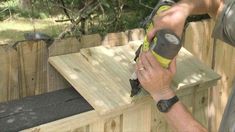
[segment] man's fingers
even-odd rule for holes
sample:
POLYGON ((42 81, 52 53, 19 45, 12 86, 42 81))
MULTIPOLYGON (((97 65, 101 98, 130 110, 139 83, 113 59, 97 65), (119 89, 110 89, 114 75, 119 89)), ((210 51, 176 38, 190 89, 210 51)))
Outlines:
POLYGON ((147 33, 147 40, 148 42, 152 42, 153 38, 154 38, 157 31, 157 30, 158 29, 154 28, 148 32, 147 33))
POLYGON ((175 57, 170 64, 169 69, 169 70, 172 74, 173 76, 176 72, 176 57, 175 57))
POLYGON ((140 69, 136 64, 136 71, 135 71, 138 79, 139 79, 140 82, 142 82, 142 81, 147 79, 147 75, 145 69, 140 69))
MULTIPOLYGON (((140 69, 144 68, 144 66, 141 59, 139 58, 137 62, 137 68, 140 69)), ((142 56, 142 53, 139 55, 142 56)))
POLYGON ((150 63, 146 57, 146 53, 142 53, 140 57, 141 63, 142 61, 143 66, 148 73, 152 68, 150 64, 150 63))
POLYGON ((146 58, 150 64, 152 68, 162 68, 161 64, 160 64, 151 52, 152 51, 148 51, 146 54, 146 58))

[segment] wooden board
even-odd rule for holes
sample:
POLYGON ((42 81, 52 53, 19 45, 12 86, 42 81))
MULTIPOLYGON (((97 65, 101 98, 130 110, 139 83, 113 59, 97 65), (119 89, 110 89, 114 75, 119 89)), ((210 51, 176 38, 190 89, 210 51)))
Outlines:
POLYGON ((2 102, 19 98, 19 92, 18 73, 18 64, 17 51, 7 45, 1 45, 0 48, 0 86, 0 102, 2 102))
POLYGON ((102 45, 108 46, 110 47, 119 46, 123 45, 128 44, 128 37, 126 33, 124 32, 120 32, 118 33, 108 33, 104 38, 102 42, 102 45))
POLYGON ((151 122, 152 117, 151 112, 152 108, 152 104, 153 103, 149 102, 145 104, 136 108, 137 109, 128 110, 123 113, 123 130, 126 132, 150 132, 151 130, 151 122))
POLYGON ((230 95, 232 87, 232 83, 235 79, 235 47, 233 47, 221 41, 217 40, 216 42, 215 59, 215 66, 214 70, 219 74, 221 75, 221 79, 222 80, 218 81, 218 85, 215 88, 212 94, 213 100, 213 109, 215 110, 212 117, 216 121, 214 125, 217 131, 219 127, 224 111, 225 107, 227 103, 228 98, 230 95))
MULTIPOLYGON (((98 34, 93 34, 91 35, 85 35, 78 39, 74 37, 68 38, 61 40, 55 40, 55 41, 49 48, 49 56, 55 56, 73 53, 80 51, 81 48, 93 47, 99 45, 101 45, 101 36, 98 34)), ((48 65, 47 79, 48 82, 47 87, 49 92, 51 91, 55 91, 55 90, 67 88, 71 87, 72 86, 50 65, 48 65)))
MULTIPOLYGON (((131 88, 129 82, 129 78, 134 70, 134 66, 132 60, 134 57, 134 53, 138 46, 142 42, 137 42, 132 44, 113 48, 109 48, 102 46, 86 49, 81 50, 81 53, 77 53, 59 56, 51 57, 50 56, 49 61, 74 87, 94 108, 101 115, 120 110, 127 108, 134 102, 136 101, 135 98, 130 98, 130 94, 131 88)), ((195 85, 201 85, 208 82, 219 79, 219 76, 207 67, 202 64, 183 48, 182 49, 179 54, 177 62, 177 73, 173 81, 173 86, 177 92, 186 88, 195 85)), ((140 94, 139 96, 143 97, 147 96, 147 94, 140 94)))
POLYGON ((210 67, 212 67, 213 55, 214 44, 214 39, 212 38, 211 37, 214 25, 214 21, 212 20, 207 20, 205 21, 191 22, 186 29, 184 39, 185 37, 184 43, 183 41, 183 46, 189 51, 197 58, 199 59, 205 64, 210 67))
POLYGON ((46 45, 43 41, 24 41, 26 42, 21 42, 16 46, 19 59, 19 78, 20 96, 22 97, 31 96, 39 94, 44 93, 47 91, 47 65, 48 53, 46 45))

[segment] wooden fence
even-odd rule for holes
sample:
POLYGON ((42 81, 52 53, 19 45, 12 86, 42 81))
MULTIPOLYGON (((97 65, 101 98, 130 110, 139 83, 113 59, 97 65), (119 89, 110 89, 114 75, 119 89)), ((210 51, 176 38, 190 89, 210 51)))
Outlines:
POLYGON ((215 24, 213 20, 207 20, 205 21, 191 23, 188 27, 186 31, 184 47, 187 49, 197 57, 208 66, 210 67, 216 72, 221 75, 221 79, 218 83, 217 86, 210 89, 209 96, 211 101, 209 102, 210 106, 209 119, 209 131, 214 132, 218 130, 225 106, 226 106, 227 100, 230 94, 235 75, 235 47, 233 47, 217 39, 215 39, 211 38, 211 37, 213 30, 214 24, 215 24))
POLYGON ((144 29, 134 29, 125 32, 115 33, 108 33, 103 39, 99 34, 87 35, 83 36, 79 39, 75 38, 67 38, 63 40, 56 40, 51 46, 47 47, 47 44, 43 41, 25 41, 19 42, 14 48, 10 45, 0 45, 0 62, 1 66, 0 71, 0 102, 3 102, 21 98, 23 97, 36 95, 69 87, 71 86, 53 67, 49 65, 48 61, 48 57, 53 56, 77 52, 82 48, 84 48, 101 45, 114 46, 125 44, 129 41, 142 39, 144 34, 144 29))
MULTIPOLYGON (((30 41, 20 42, 16 47, 16 49, 8 45, 0 45, 0 62, 1 66, 0 71, 0 102, 2 102, 43 93, 65 88, 70 87, 70 85, 53 67, 48 64, 47 60, 49 56, 52 56, 76 52, 83 48, 100 45, 114 46, 126 44, 130 41, 143 39, 144 32, 141 28, 119 33, 111 33, 103 38, 96 34, 84 36, 79 39, 73 38, 69 38, 62 40, 57 40, 49 47, 42 41, 30 41)), ((209 95, 210 99, 209 126, 210 131, 215 131, 218 129, 221 119, 229 94, 231 90, 232 82, 234 80, 235 72, 235 48, 218 40, 211 38, 211 34, 213 29, 214 24, 213 20, 207 20, 205 21, 195 22, 190 24, 186 30, 185 37, 184 47, 191 52, 208 66, 221 75, 221 79, 216 87, 210 89, 209 95)))

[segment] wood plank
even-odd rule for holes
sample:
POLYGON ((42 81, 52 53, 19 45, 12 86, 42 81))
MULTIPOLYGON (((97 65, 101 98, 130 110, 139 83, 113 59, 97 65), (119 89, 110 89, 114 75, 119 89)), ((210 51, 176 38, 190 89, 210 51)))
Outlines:
POLYGON ((65 54, 78 52, 81 48, 81 44, 77 38, 73 37, 69 38, 63 39, 62 40, 60 39, 56 39, 52 45, 50 45, 49 49, 48 47, 49 51, 49 56, 65 55, 63 54, 65 54))
POLYGON ((26 42, 21 42, 17 45, 17 49, 19 60, 19 81, 20 93, 20 97, 23 97, 35 95, 39 94, 44 93, 47 91, 47 63, 48 53, 46 45, 43 41, 24 41, 26 42))
POLYGON ((108 33, 104 38, 102 42, 102 45, 109 47, 119 46, 128 44, 128 37, 126 33, 124 32, 120 32, 118 33, 108 33))
POLYGON ((80 40, 81 44, 81 48, 87 48, 101 45, 102 41, 101 43, 102 39, 101 36, 98 34, 93 34, 89 35, 83 35, 80 40))
POLYGON ((88 125, 80 128, 77 128, 73 130, 69 130, 72 132, 89 132, 89 126, 88 125))
POLYGON ((193 105, 192 103, 193 110, 192 108, 192 113, 195 119, 201 123, 204 127, 208 128, 208 105, 209 107, 208 102, 209 102, 208 97, 208 91, 210 90, 206 89, 202 91, 194 91, 196 92, 192 93, 193 97, 192 101, 193 105))
POLYGON ((47 71, 48 69, 47 76, 47 91, 50 92, 55 91, 60 89, 64 89, 67 88, 72 87, 70 83, 69 85, 69 82, 66 80, 64 78, 54 67, 49 64, 48 65, 47 71))
POLYGON ((173 80, 173 86, 176 85, 177 90, 181 90, 190 86, 200 85, 199 86, 199 87, 205 83, 207 83, 207 82, 220 79, 220 76, 209 68, 209 67, 205 65, 196 58, 189 52, 186 49, 182 48, 181 49, 177 58, 177 72, 173 80))
MULTIPOLYGON (((139 44, 131 44, 133 45, 122 46, 113 48, 109 48, 101 46, 92 48, 86 49, 81 50, 81 53, 76 53, 67 55, 57 56, 49 58, 49 62, 73 85, 76 89, 94 108, 101 115, 127 108, 133 103, 134 98, 130 98, 130 91, 131 89, 128 81, 130 76, 134 71, 134 67, 132 62, 132 58, 134 58, 134 52, 138 45, 139 44)), ((219 76, 192 56, 189 52, 182 48, 179 54, 177 62, 178 67, 177 70, 178 71, 173 81, 173 85, 176 90, 182 90, 190 86, 202 84, 209 81, 219 79, 219 76)), ((146 94, 142 94, 141 96, 146 96, 146 94)))
POLYGON ((19 98, 19 94, 18 77, 18 61, 17 54, 16 50, 12 48, 7 45, 1 45, 0 48, 0 66, 1 64, 0 73, 0 102, 2 102, 19 98))
POLYGON ((128 35, 128 39, 129 43, 131 41, 143 40, 145 35, 145 30, 141 28, 135 28, 137 29, 133 29, 126 31, 128 35))
MULTIPOLYGON (((115 109, 115 106, 122 105, 124 105, 126 102, 131 103, 131 101, 129 97, 130 95, 126 93, 129 93, 128 89, 122 89, 121 88, 119 92, 119 89, 117 89, 119 85, 120 84, 116 83, 110 79, 110 76, 98 72, 105 69, 101 67, 93 67, 88 64, 90 63, 87 63, 86 59, 83 58, 81 54, 73 54, 76 56, 72 57, 74 56, 68 58, 66 57, 67 62, 63 63, 63 61, 59 60, 59 66, 63 66, 63 69, 67 69, 68 72, 69 70, 68 76, 65 78, 72 84, 76 85, 76 86, 80 85, 80 86, 85 88, 87 89, 83 89, 82 89, 78 91, 88 97, 86 99, 90 101, 88 102, 93 102, 92 104, 97 108, 99 112, 104 113, 111 108, 111 109, 115 109), (110 80, 112 82, 108 83, 111 85, 107 85, 104 83, 106 79, 110 80), (113 89, 111 88, 116 88, 116 90, 114 91, 108 89, 113 89), (115 102, 109 102, 110 98, 111 99, 115 102), (73 80, 69 80, 71 77, 75 79, 73 80), (106 89, 105 91, 99 88, 103 88, 106 89), (73 71, 69 71, 72 67, 73 71), (92 88, 94 89, 88 89, 86 88, 92 88), (92 73, 89 71, 93 71, 92 73), (87 92, 91 92, 90 94, 87 92), (115 92, 119 93, 115 94, 115 92), (113 95, 115 95, 114 97, 113 99, 113 95), (69 65, 66 64, 70 63, 69 65)), ((128 83, 126 80, 126 83, 122 83, 123 86, 124 84, 124 88, 128 87, 128 83)), ((121 78, 116 78, 116 79, 119 83, 122 80, 118 80, 121 78)), ((58 70, 57 68, 61 68, 59 67, 54 67, 58 70)))
POLYGON ((95 122, 89 125, 89 132, 105 132, 104 129, 105 131, 104 126, 105 122, 103 121, 105 120, 101 119, 97 122, 95 122))
POLYGON ((104 125, 104 132, 122 132, 123 120, 123 115, 118 115, 118 116, 107 119, 104 125))
POLYGON ((61 120, 59 120, 45 124, 43 124, 34 128, 23 130, 21 131, 24 132, 51 132, 64 131, 62 132, 77 130, 75 129, 80 129, 87 125, 97 121, 100 119, 95 111, 91 111, 83 113, 80 114, 65 118, 61 120))
POLYGON ((218 85, 215 88, 212 94, 213 96, 213 103, 209 105, 211 105, 213 106, 212 110, 214 110, 214 113, 212 113, 212 120, 216 120, 215 124, 211 124, 214 125, 211 127, 217 129, 213 131, 217 131, 219 127, 227 101, 230 94, 231 93, 232 83, 235 78, 235 47, 233 47, 221 41, 217 40, 216 42, 215 57, 215 66, 214 70, 222 77, 220 81, 218 81, 218 85))
POLYGON ((214 25, 215 25, 214 21, 211 19, 209 20, 207 20, 195 22, 191 22, 186 29, 184 39, 185 37, 184 43, 183 41, 183 46, 189 51, 197 58, 205 64, 210 67, 212 67, 213 51, 214 43, 214 39, 211 38, 212 33, 214 25))
MULTIPOLYGON (((55 40, 55 41, 49 48, 49 56, 55 56, 73 53, 80 51, 81 48, 93 47, 99 45, 101 45, 101 36, 98 34, 93 34, 91 35, 85 35, 78 39, 74 37, 68 38, 61 40, 55 40)), ((50 91, 48 92, 57 90, 71 87, 72 86, 50 65, 48 65, 48 71, 47 75, 48 85, 47 83, 48 91, 50 91)))
POLYGON ((133 110, 127 110, 127 111, 123 113, 123 130, 121 131, 128 132, 151 132, 151 121, 152 116, 151 114, 152 104, 149 102, 133 110))
MULTIPOLYGON (((56 39, 52 45, 48 48, 49 52, 49 56, 54 56, 61 55, 78 52, 80 49, 81 48, 80 43, 78 39, 74 37, 70 37, 72 38, 68 38, 60 40, 56 39)), ((47 73, 47 86, 48 92, 54 91, 57 90, 71 87, 71 86, 56 70, 49 64, 47 68, 48 72, 47 73)))
POLYGON ((151 109, 152 114, 151 115, 152 119, 151 123, 152 121, 151 128, 151 132, 167 132, 171 130, 162 113, 161 114, 157 108, 156 109, 156 104, 154 103, 152 103, 152 111, 151 109))

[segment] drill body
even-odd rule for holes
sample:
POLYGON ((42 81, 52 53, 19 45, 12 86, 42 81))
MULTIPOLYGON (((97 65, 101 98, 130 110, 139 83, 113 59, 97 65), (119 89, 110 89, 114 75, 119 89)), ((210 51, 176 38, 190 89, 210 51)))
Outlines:
MULTIPOLYGON (((149 51, 150 50, 159 63, 165 68, 169 68, 168 67, 171 61, 178 53, 181 47, 181 41, 179 37, 172 31, 168 29, 162 29, 158 31, 157 32, 154 38, 150 44, 147 40, 147 36, 145 36, 143 44, 140 46, 136 52, 136 56, 134 60, 137 61, 140 53, 141 52, 149 51)), ((152 19, 155 15, 159 15, 160 13, 169 9, 175 2, 171 0, 160 0, 159 4, 157 5, 153 11, 144 24, 145 28, 146 28, 146 32, 150 31, 153 27, 152 19)), ((136 75, 136 73, 133 73, 130 80, 129 79, 132 88, 131 93, 131 97, 132 97, 139 93, 141 89, 140 83, 136 75)))

